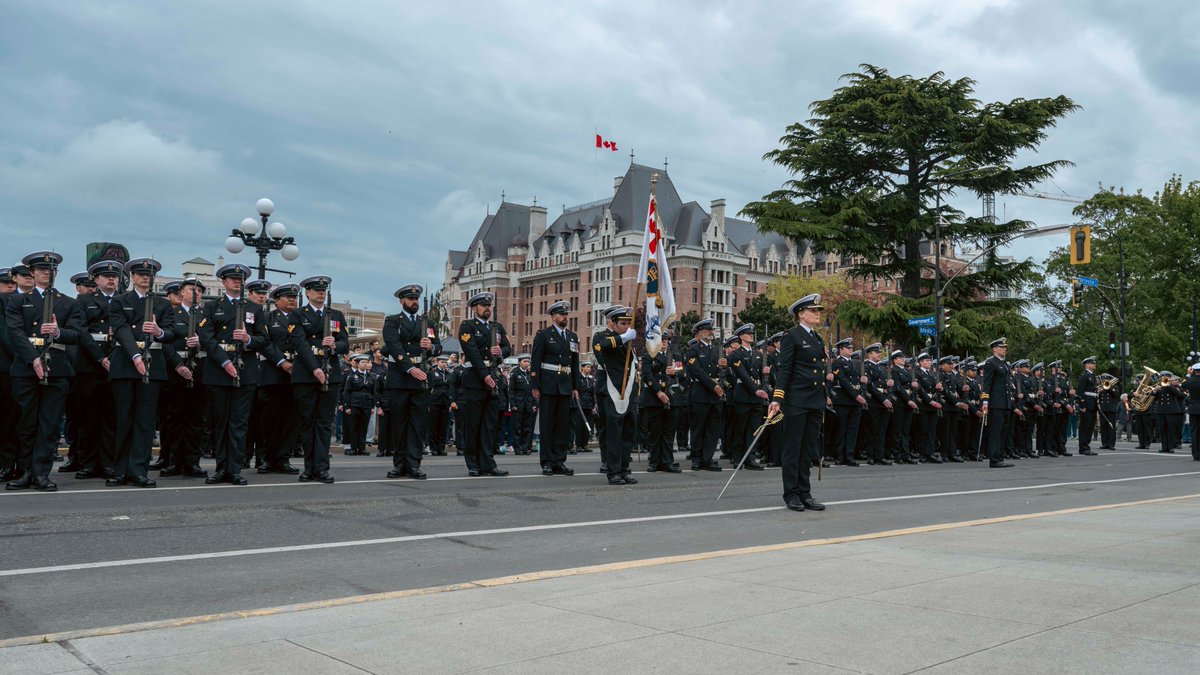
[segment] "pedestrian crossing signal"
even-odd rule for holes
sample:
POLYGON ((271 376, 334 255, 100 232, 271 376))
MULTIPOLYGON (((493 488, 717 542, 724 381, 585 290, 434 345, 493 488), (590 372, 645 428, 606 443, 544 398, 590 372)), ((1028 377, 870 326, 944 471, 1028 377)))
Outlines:
POLYGON ((1087 264, 1091 263, 1091 253, 1090 249, 1091 237, 1091 230, 1090 226, 1083 225, 1070 228, 1069 254, 1070 264, 1074 265, 1087 264))

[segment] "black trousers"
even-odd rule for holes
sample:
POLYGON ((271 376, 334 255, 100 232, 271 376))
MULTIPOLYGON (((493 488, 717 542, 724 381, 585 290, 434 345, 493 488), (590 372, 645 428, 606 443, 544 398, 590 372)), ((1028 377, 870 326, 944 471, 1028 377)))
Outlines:
POLYGON ((672 424, 673 411, 670 407, 656 406, 644 406, 639 409, 639 413, 646 430, 649 456, 648 467, 664 467, 674 464, 672 448, 672 439, 674 435, 672 424))
POLYGON ((572 395, 549 395, 542 393, 538 404, 539 410, 540 460, 541 466, 564 466, 571 441, 570 407, 572 395))
POLYGON ((332 437, 334 416, 336 411, 337 395, 336 386, 331 384, 328 391, 321 391, 321 385, 314 383, 292 384, 294 398, 298 404, 300 421, 299 435, 304 454, 305 473, 316 475, 329 470, 330 466, 329 450, 332 437))
MULTIPOLYGON (((42 385, 38 379, 33 377, 12 377, 11 382, 12 395, 20 407, 20 416, 16 430, 19 443, 16 465, 22 470, 29 471, 37 478, 48 479, 57 449, 69 385, 68 378, 52 377, 47 380, 48 384, 42 385)), ((12 434, 11 428, 5 433, 12 434)))
POLYGON ((172 372, 163 387, 160 402, 162 410, 160 429, 160 458, 164 458, 164 466, 171 465, 181 468, 191 467, 199 463, 204 436, 208 433, 203 424, 205 418, 203 407, 207 405, 207 398, 203 387, 200 383, 189 387, 183 378, 172 372))
POLYGON ((916 426, 915 440, 917 444, 916 450, 924 457, 930 457, 936 452, 939 415, 934 409, 928 411, 922 411, 917 414, 915 426, 916 426))
POLYGON ((429 425, 430 448, 433 453, 444 453, 447 442, 447 437, 449 410, 449 402, 445 400, 434 400, 430 406, 429 425))
POLYGON ((692 403, 689 407, 689 418, 691 422, 691 455, 694 462, 699 462, 706 465, 712 462, 718 440, 722 435, 723 414, 723 404, 719 403, 692 403))
POLYGON ((783 435, 784 440, 781 461, 784 500, 793 495, 802 499, 811 497, 810 473, 812 464, 821 454, 820 439, 824 411, 820 409, 794 409, 784 408, 783 435))
POLYGON ((121 379, 111 381, 116 418, 116 424, 114 473, 117 478, 128 477, 146 477, 151 456, 157 417, 157 404, 161 383, 154 380, 144 384, 141 379, 121 379))
POLYGON ((1176 444, 1172 414, 1160 413, 1156 415, 1157 421, 1157 429, 1162 451, 1173 450, 1176 444))
POLYGON ((464 460, 469 471, 490 472, 497 467, 492 455, 493 440, 497 432, 496 427, 499 410, 499 399, 488 391, 476 389, 461 389, 457 401, 459 407, 456 417, 456 427, 462 427, 464 460))
POLYGON ((1200 461, 1200 414, 1189 414, 1189 421, 1191 428, 1191 453, 1194 460, 1200 461))
POLYGON ((427 438, 428 413, 430 393, 428 389, 388 389, 388 433, 390 438, 389 445, 394 450, 393 459, 394 468, 404 468, 417 471, 420 467, 427 438))
MULTIPOLYGON (((533 425, 537 413, 532 410, 512 410, 511 420, 514 448, 514 452, 529 453, 532 449, 533 425)), ((541 445, 545 446, 546 441, 543 437, 541 445)))
POLYGON ((1000 462, 1004 459, 1007 445, 1006 432, 1010 427, 1011 410, 989 408, 987 415, 987 426, 985 434, 987 438, 987 457, 992 462, 1000 462))
POLYGON ((748 449, 754 432, 762 421, 761 406, 756 403, 735 403, 731 423, 733 428, 731 432, 730 462, 736 464, 748 449))
POLYGON ((343 433, 344 441, 348 441, 353 454, 362 454, 366 452, 366 435, 370 417, 374 409, 351 406, 348 414, 344 411, 344 421, 345 425, 343 433))
POLYGON ((1058 417, 1056 428, 1058 435, 1057 443, 1061 451, 1066 451, 1067 442, 1068 438, 1069 414, 1064 411, 1062 414, 1056 416, 1058 417))
POLYGON ((838 433, 835 458, 839 461, 848 461, 854 458, 855 449, 857 444, 858 433, 862 418, 863 410, 859 404, 853 405, 836 405, 835 409, 838 419, 838 433))
POLYGON ((864 417, 863 431, 866 435, 866 443, 865 450, 869 458, 877 461, 884 459, 886 437, 891 418, 895 414, 882 407, 871 406, 864 417))
POLYGON ((589 421, 585 425, 585 418, 586 412, 577 407, 572 406, 570 410, 570 414, 573 437, 573 443, 575 448, 585 448, 590 440, 588 430, 589 421))
POLYGON ((18 457, 20 453, 19 432, 21 417, 21 409, 13 395, 12 380, 8 372, 2 372, 0 376, 0 429, 4 430, 0 435, 0 469, 15 469, 18 465, 18 457))
POLYGON ((894 460, 910 453, 911 430, 914 416, 914 411, 906 405, 898 402, 888 422, 886 449, 894 460))
POLYGON ((944 457, 959 457, 959 452, 957 445, 957 440, 958 428, 960 417, 959 413, 946 411, 943 415, 940 426, 941 444, 941 451, 944 457))
POLYGON ((778 423, 768 427, 765 433, 768 436, 759 442, 762 443, 768 443, 768 462, 774 466, 780 466, 782 463, 782 455, 784 444, 784 424, 778 423))
POLYGON ((216 475, 228 474, 235 475, 240 473, 245 464, 247 435, 252 406, 255 398, 256 386, 245 384, 239 387, 225 386, 211 386, 206 388, 209 405, 209 417, 213 431, 213 447, 216 464, 216 475))
POLYGON ((961 447, 963 453, 970 453, 972 458, 977 458, 982 456, 985 450, 983 445, 986 441, 982 437, 983 426, 981 418, 975 414, 971 413, 960 420, 960 427, 962 427, 964 432, 965 442, 961 447))
POLYGON ((1096 426, 1097 411, 1095 409, 1089 410, 1081 410, 1079 412, 1078 442, 1080 451, 1089 450, 1096 426))
POLYGON ((115 463, 115 442, 117 418, 115 413, 112 389, 106 371, 95 373, 86 373, 78 376, 73 386, 77 388, 79 395, 84 403, 79 409, 80 425, 78 442, 80 451, 76 454, 73 446, 73 461, 81 465, 81 469, 112 468, 115 463))
POLYGON ((690 445, 690 437, 689 406, 686 404, 671 407, 674 412, 675 446, 679 451, 689 451, 690 445))
POLYGON ((1100 429, 1101 447, 1108 449, 1115 449, 1116 437, 1116 425, 1118 412, 1117 408, 1112 410, 1101 410, 1099 419, 1100 429))
POLYGON ((605 393, 598 396, 598 406, 600 410, 598 428, 602 429, 601 457, 609 476, 613 476, 628 473, 630 460, 635 442, 636 426, 636 416, 634 404, 631 400, 625 414, 618 414, 612 399, 605 393))
POLYGON ((267 442, 266 427, 264 426, 263 411, 264 404, 263 395, 259 387, 255 386, 256 391, 251 404, 246 437, 244 466, 250 466, 253 458, 253 466, 262 466, 267 454, 267 442))
POLYGON ((266 451, 263 460, 266 465, 274 467, 281 466, 288 462, 296 445, 301 423, 299 406, 293 395, 293 386, 289 383, 277 383, 258 388, 261 401, 262 424, 266 439, 266 451))
POLYGON ((1181 412, 1177 413, 1172 413, 1169 415, 1171 422, 1172 437, 1173 443, 1172 448, 1177 448, 1181 447, 1183 427, 1184 417, 1184 413, 1181 412))

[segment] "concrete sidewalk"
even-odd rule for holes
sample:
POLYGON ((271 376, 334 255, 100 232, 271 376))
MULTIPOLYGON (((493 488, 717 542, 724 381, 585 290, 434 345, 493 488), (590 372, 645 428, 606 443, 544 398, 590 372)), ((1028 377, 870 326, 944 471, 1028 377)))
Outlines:
MULTIPOLYGON (((842 542, 760 548, 755 552, 706 554, 684 562, 648 562, 606 566, 602 572, 577 571, 532 575, 537 580, 495 580, 374 601, 334 601, 306 611, 268 610, 263 616, 195 622, 88 637, 54 636, 50 642, 0 649, 0 673, 22 673, 360 673, 507 672, 520 673, 705 672, 904 673, 923 669, 948 673, 1074 672, 1099 673, 1200 673, 1200 499, 1189 498, 1036 517, 1019 516, 986 524, 937 526, 842 542)), ((797 514, 797 539, 803 538, 803 514, 797 514)))

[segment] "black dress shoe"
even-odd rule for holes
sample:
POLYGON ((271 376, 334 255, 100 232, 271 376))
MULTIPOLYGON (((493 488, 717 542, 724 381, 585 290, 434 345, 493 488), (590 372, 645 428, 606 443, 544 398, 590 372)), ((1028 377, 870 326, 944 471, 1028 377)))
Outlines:
POLYGON ((131 477, 127 477, 128 484, 141 488, 153 488, 157 486, 155 481, 144 476, 133 476, 131 477))
POLYGON ((826 506, 819 502, 818 502, 810 496, 806 498, 801 498, 801 502, 807 510, 821 511, 825 510, 826 506))
POLYGON ((112 477, 105 480, 105 485, 110 487, 121 486, 125 486, 127 482, 126 478, 122 477, 112 477))
POLYGON ((312 474, 306 471, 299 474, 298 479, 299 482, 309 482, 313 480, 312 474))
POLYGON ((148 464, 148 470, 153 471, 160 471, 164 466, 164 462, 160 459, 156 459, 148 464))
POLYGON ((561 465, 553 468, 554 473, 559 475, 572 476, 575 474, 574 470, 564 465, 561 465))
POLYGON ((0 470, 0 482, 5 482, 12 479, 14 477, 15 473, 12 468, 5 468, 0 470))
POLYGON ((1066 451, 1060 451, 1062 452, 1058 452, 1058 456, 1061 457, 1068 457, 1073 456, 1073 453, 1066 451))
POLYGON ((104 470, 99 468, 93 468, 91 469, 82 469, 75 474, 75 479, 79 480, 83 480, 95 478, 106 478, 108 477, 104 470))
POLYGON ((624 480, 626 484, 637 484, 638 480, 634 478, 630 472, 626 472, 621 475, 624 480))
POLYGON ((265 464, 256 468, 256 473, 261 474, 267 474, 275 472, 275 470, 271 464, 265 464))
POLYGON ((32 482, 32 486, 34 490, 48 492, 57 491, 57 485, 46 478, 34 478, 32 482))
POLYGON ((925 458, 924 462, 939 464, 944 463, 944 460, 939 456, 935 454, 929 457, 925 458))
POLYGON ((763 471, 764 467, 752 459, 748 459, 743 463, 743 468, 754 471, 763 471))
POLYGON ((230 484, 240 486, 244 486, 248 484, 248 481, 239 473, 227 475, 227 479, 230 484))
POLYGON ((662 465, 659 469, 665 472, 676 473, 682 473, 682 469, 676 464, 662 465))
POLYGON ((704 466, 703 465, 703 470, 713 472, 721 472, 722 470, 721 466, 715 461, 713 461, 704 466))
POLYGON ((555 474, 554 468, 550 465, 544 465, 542 468, 542 475, 547 476, 551 476, 555 474))
POLYGON ((169 477, 181 475, 183 473, 183 469, 175 465, 171 465, 166 467, 165 467, 160 470, 160 477, 169 477))
POLYGON ((468 470, 468 476, 471 477, 478 477, 482 474, 477 470, 468 470))
POLYGON ((699 471, 703 469, 703 465, 699 462, 693 461, 691 464, 691 471, 699 471))
POLYGON ((277 473, 289 475, 295 475, 300 473, 300 469, 290 464, 286 460, 283 464, 275 466, 273 470, 277 473))
POLYGON ((648 465, 646 469, 647 473, 652 473, 658 471, 658 467, 654 465, 648 465))
POLYGON ((843 461, 839 463, 844 466, 853 467, 857 467, 861 465, 853 459, 848 459, 843 461))
POLYGON ((509 471, 497 468, 485 473, 488 475, 495 477, 501 477, 509 475, 509 471))
POLYGON ((989 463, 989 468, 1010 468, 1014 466, 1014 465, 1008 463, 1003 461, 989 463))
POLYGON ((65 464, 56 470, 60 473, 66 473, 77 472, 83 469, 82 465, 72 461, 65 464))
POLYGON ((408 473, 406 469, 402 467, 398 467, 391 470, 387 472, 387 478, 391 479, 402 478, 408 473))
POLYGON ((622 485, 627 484, 625 480, 621 475, 617 474, 618 475, 608 475, 608 483, 611 485, 622 485))
MULTIPOLYGON (((1081 450, 1078 454, 1086 456, 1097 456, 1097 453, 1089 449, 1087 450, 1081 450)), ((1174 452, 1172 451, 1167 451, 1170 452, 1174 452)))
POLYGON ((785 499, 785 503, 788 509, 799 512, 803 512, 805 509, 803 502, 798 496, 790 496, 785 499))
POLYGON ((198 465, 193 465, 186 468, 182 472, 185 477, 200 478, 206 478, 209 473, 198 465))
POLYGON ((223 483, 227 481, 227 474, 221 473, 214 473, 213 475, 206 477, 205 482, 207 484, 216 484, 223 483))
POLYGON ((962 463, 965 461, 959 456, 952 456, 948 458, 948 461, 954 463, 962 463))
POLYGON ((325 484, 331 484, 335 482, 335 479, 329 472, 325 471, 326 472, 321 472, 315 476, 315 480, 325 484))
POLYGON ((411 478, 419 480, 423 480, 427 479, 427 475, 419 469, 411 469, 410 474, 411 478))
POLYGON ((27 471, 24 474, 17 478, 6 483, 6 490, 15 490, 26 489, 32 486, 33 482, 33 475, 27 471))

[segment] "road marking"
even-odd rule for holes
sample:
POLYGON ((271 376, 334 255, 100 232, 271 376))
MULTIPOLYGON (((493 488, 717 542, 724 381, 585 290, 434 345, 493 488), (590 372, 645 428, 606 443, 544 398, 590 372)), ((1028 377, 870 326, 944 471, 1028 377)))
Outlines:
MULTIPOLYGON (((782 510, 784 505, 738 509, 548 524, 399 536, 395 537, 318 543, 127 559, 0 570, 0 577, 11 577, 141 565, 344 548, 393 544, 432 540, 585 528, 593 527, 749 514, 782 510)), ((1007 492, 1085 485, 1096 485, 1196 475, 1199 471, 1101 480, 1051 483, 1023 486, 866 498, 827 502, 830 506, 861 504, 1007 492)))
POLYGON ((643 568, 829 545, 875 540, 1066 515, 1173 502, 1200 498, 1200 493, 1119 503, 1098 505, 1027 514, 1020 514, 907 528, 855 535, 798 541, 627 561, 526 573, 439 586, 360 595, 257 609, 234 611, 182 618, 0 639, 0 649, 17 646, 120 635, 130 633, 186 627, 227 620, 271 616, 296 612, 345 606, 472 589, 497 587, 544 580, 643 568))

